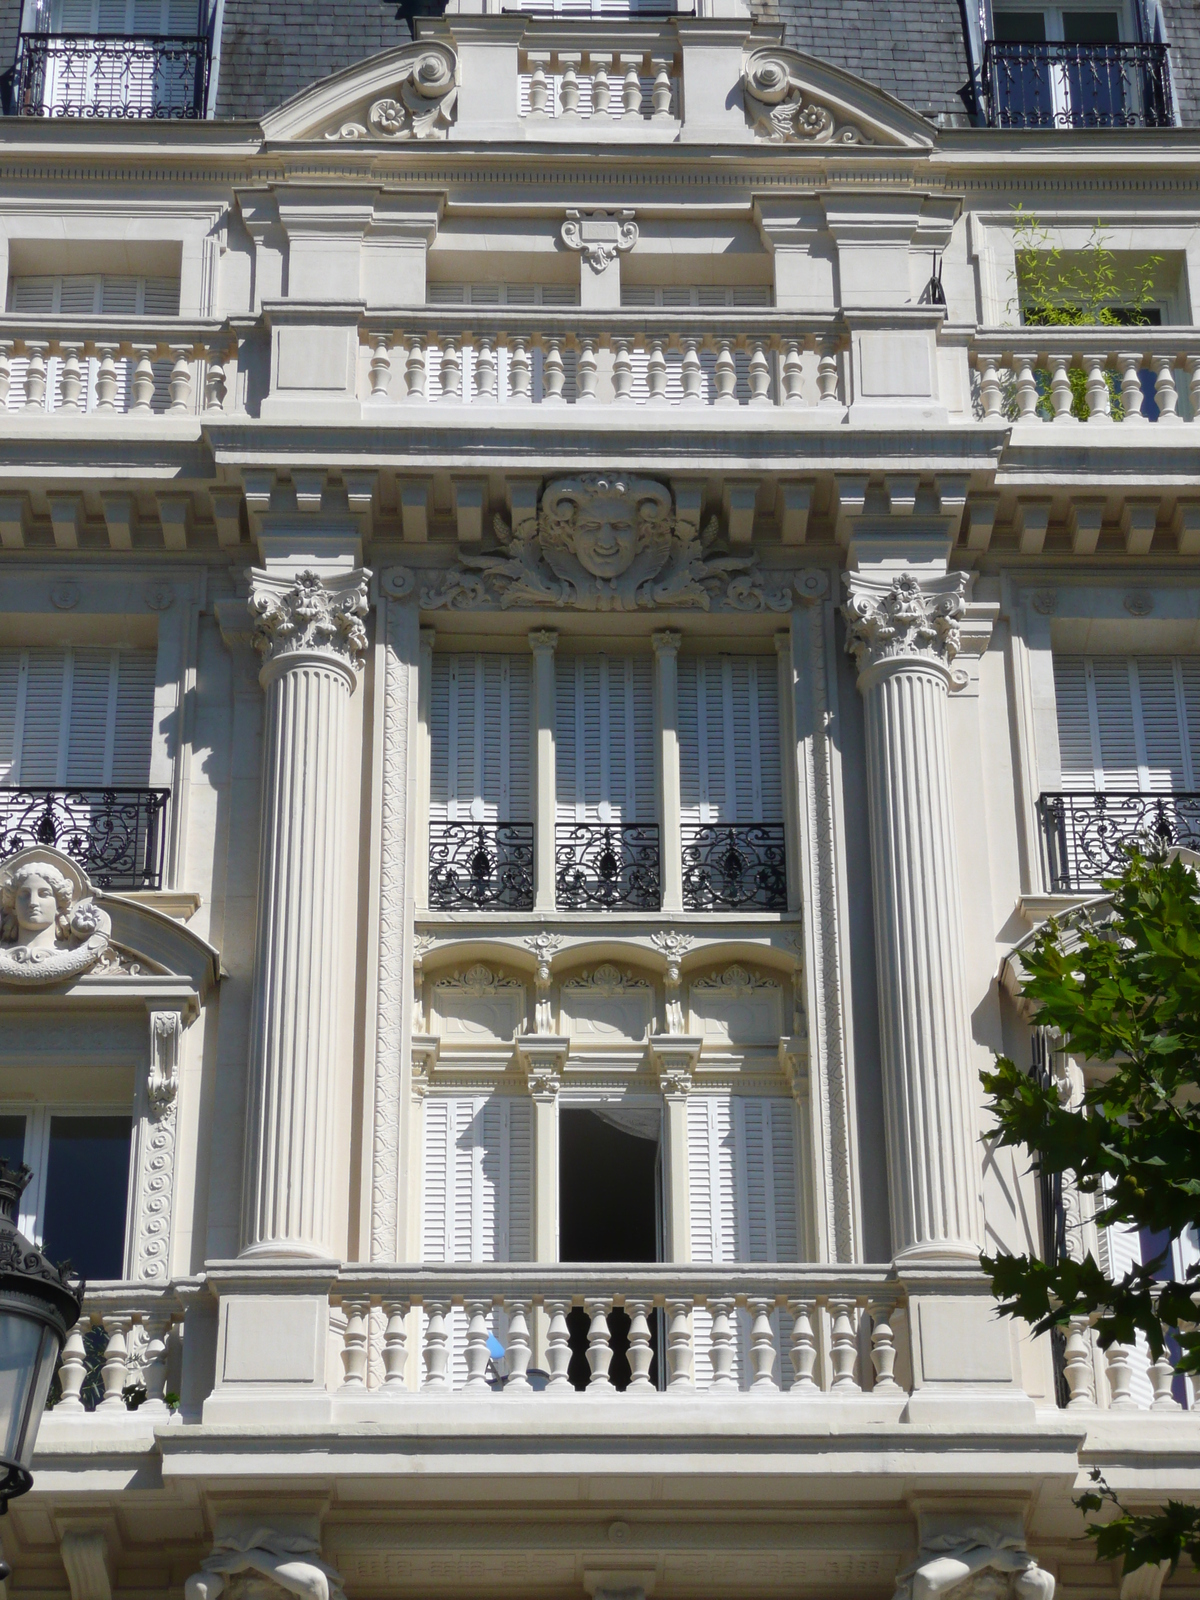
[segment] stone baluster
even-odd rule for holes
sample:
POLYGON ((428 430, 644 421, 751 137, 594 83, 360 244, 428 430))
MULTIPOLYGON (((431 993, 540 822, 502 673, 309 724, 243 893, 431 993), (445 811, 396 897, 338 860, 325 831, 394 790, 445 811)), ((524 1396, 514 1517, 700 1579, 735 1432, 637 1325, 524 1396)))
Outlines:
POLYGON ((1089 411, 1088 422, 1093 423, 1112 423, 1111 403, 1106 370, 1107 359, 1103 354, 1089 353, 1085 358, 1085 367, 1087 375, 1085 396, 1089 411))
POLYGON ((1112 1408, 1136 1408, 1136 1402, 1132 1394, 1133 1369, 1131 1359, 1131 1347, 1120 1343, 1114 1343, 1105 1351, 1106 1369, 1110 1392, 1110 1403, 1112 1408))
POLYGON ((80 402, 83 380, 81 365, 81 356, 84 346, 80 343, 64 342, 60 344, 62 363, 60 378, 59 411, 77 413, 82 409, 80 402))
POLYGON ((667 402, 667 364, 664 352, 664 340, 656 336, 649 339, 649 351, 647 371, 648 393, 648 403, 664 404, 667 402))
POLYGON ((613 1393, 609 1369, 612 1358, 612 1352, 607 1317, 612 1308, 612 1299, 606 1298, 585 1298, 584 1307, 589 1319, 587 1357, 590 1370, 589 1393, 613 1393))
POLYGON ((770 392, 771 380, 770 364, 762 340, 752 341, 749 368, 750 405, 760 407, 772 405, 770 392))
POLYGON ((769 1298, 747 1297, 747 1308, 751 1317, 750 1348, 750 1361, 754 1375, 751 1385, 751 1392, 762 1394, 777 1390, 778 1386, 774 1373, 777 1352, 774 1332, 771 1325, 771 1316, 775 1302, 769 1298))
POLYGON ((998 374, 997 358, 989 353, 978 357, 977 364, 980 374, 980 399, 985 419, 1001 418, 1002 412, 1003 389, 998 374))
POLYGON ((710 1361, 712 1372, 710 1388, 718 1392, 736 1392, 739 1382, 734 1371, 736 1348, 736 1304, 732 1297, 709 1298, 708 1305, 711 1320, 710 1341, 710 1361))
POLYGON ((1187 357, 1187 367, 1189 375, 1189 395, 1193 422, 1200 422, 1200 355, 1192 355, 1187 357))
POLYGON ((370 379, 370 400, 378 402, 386 402, 389 398, 391 375, 391 357, 389 335, 381 331, 375 335, 373 352, 370 363, 369 375, 370 379))
POLYGON ((717 340, 718 352, 714 373, 714 381, 716 392, 715 405, 723 407, 737 406, 738 402, 735 393, 737 376, 736 365, 732 351, 733 341, 727 338, 717 340))
POLYGON ((1148 420, 1144 414, 1144 395, 1140 377, 1141 352, 1118 353, 1117 360, 1122 374, 1121 395, 1124 422, 1130 424, 1144 424, 1148 420))
POLYGON ((11 363, 14 347, 14 341, 0 338, 0 412, 7 409, 11 380, 11 363))
POLYGON ((561 78, 559 89, 560 115, 565 118, 575 118, 579 116, 580 90, 577 72, 582 62, 582 55, 575 53, 565 53, 560 51, 558 55, 561 78))
POLYGON ((595 350, 595 338, 586 335, 580 337, 576 366, 577 404, 593 404, 597 402, 598 366, 595 350))
POLYGON ((544 1309, 548 1319, 546 1357, 548 1374, 547 1393, 563 1396, 571 1395, 574 1391, 568 1373, 571 1356, 567 1315, 571 1308, 570 1299, 549 1298, 544 1301, 544 1309))
POLYGON ((478 404, 494 404, 497 399, 497 367, 494 343, 489 335, 481 335, 478 341, 474 371, 474 388, 473 401, 478 404))
POLYGON ((153 361, 157 351, 157 345, 143 343, 131 345, 134 361, 134 369, 131 382, 131 403, 129 410, 133 413, 145 414, 151 411, 154 392, 154 378, 153 361))
POLYGON ((96 343, 96 354, 99 362, 96 380, 96 411, 115 411, 116 401, 118 389, 118 379, 116 364, 119 346, 111 343, 96 343))
POLYGON ((1153 1395, 1151 1409, 1155 1411, 1169 1411, 1181 1409, 1179 1401, 1175 1398, 1172 1391, 1176 1368, 1165 1350, 1163 1355, 1149 1366, 1149 1374, 1153 1395))
POLYGON ((829 1306, 832 1325, 830 1355, 832 1372, 831 1391, 842 1395, 861 1392, 856 1377, 858 1350, 856 1327, 856 1302, 846 1298, 830 1298, 829 1306))
POLYGON ((423 336, 417 332, 410 336, 405 368, 406 398, 410 403, 425 404, 427 396, 427 363, 423 336))
POLYGON ((1177 413, 1178 398, 1174 374, 1174 358, 1170 356, 1155 356, 1153 364, 1157 371, 1155 387, 1155 400, 1159 410, 1159 425, 1167 425, 1178 424, 1181 420, 1177 413))
POLYGON ((619 58, 620 64, 625 70, 622 89, 623 115, 627 117, 641 117, 642 89, 640 75, 642 56, 622 53, 619 58))
POLYGON ((937 570, 919 546, 911 568, 891 545, 876 563, 866 540, 855 571, 846 575, 847 648, 856 660, 865 707, 867 778, 883 1088, 891 1218, 896 1253, 978 1260, 982 1230, 974 1112, 976 1085, 968 1020, 957 846, 949 779, 951 763, 948 702, 964 606, 965 575, 937 570))
POLYGON ((833 340, 821 340, 818 346, 817 384, 819 396, 818 405, 827 407, 840 406, 838 391, 839 381, 836 345, 833 340))
POLYGON ((694 1351, 691 1314, 692 1302, 690 1298, 669 1298, 665 1304, 667 1323, 668 1392, 679 1394, 693 1391, 695 1387, 694 1370, 694 1351))
POLYGON ((532 403, 530 363, 526 340, 522 337, 514 337, 509 345, 509 400, 514 403, 532 403))
POLYGON ((613 340, 613 382, 615 404, 633 404, 632 390, 633 372, 629 349, 629 339, 622 337, 618 337, 613 340))
POLYGON ((686 336, 683 340, 683 355, 681 371, 683 392, 682 401, 683 405, 700 405, 704 403, 703 386, 703 369, 698 350, 698 339, 686 336))
POLYGON ((783 405, 792 407, 804 405, 802 386, 803 376, 800 343, 798 339, 787 339, 784 344, 783 379, 783 405))
POLYGON ((143 1382, 147 1396, 139 1409, 147 1415, 169 1415, 169 1410, 165 1398, 167 1371, 167 1339, 173 1320, 171 1311, 156 1311, 143 1316, 143 1323, 146 1339, 143 1361, 143 1382))
POLYGON ((1089 1318, 1077 1315, 1069 1320, 1064 1352, 1064 1376, 1069 1393, 1068 1408, 1089 1407, 1095 1404, 1094 1373, 1091 1351, 1089 1318))
POLYGON ((594 57, 592 61, 592 111, 594 116, 606 116, 610 114, 611 87, 608 75, 608 60, 603 57, 594 57))
POLYGON ((207 353, 204 381, 204 407, 206 412, 223 412, 227 389, 223 350, 213 347, 207 353))
POLYGON ((654 80, 651 96, 652 107, 651 120, 660 121, 670 118, 672 111, 672 87, 670 73, 673 62, 673 57, 656 56, 651 57, 651 64, 654 80))
POLYGON ((549 113, 548 107, 550 86, 546 70, 552 60, 550 54, 529 52, 527 58, 531 71, 531 78, 529 90, 529 115, 535 117, 546 117, 549 113))
POLYGON ((342 1389, 365 1390, 368 1359, 368 1331, 370 1307, 369 1299, 343 1301, 343 1310, 346 1320, 343 1336, 342 1358, 343 1370, 342 1389))
POLYGON ((410 1308, 409 1300, 385 1298, 382 1304, 382 1310, 385 1321, 382 1352, 384 1375, 381 1391, 389 1395, 407 1393, 406 1372, 408 1356, 407 1339, 407 1320, 410 1308))
POLYGON ((466 1336, 465 1361, 467 1374, 462 1393, 487 1393, 490 1389, 487 1379, 487 1368, 490 1357, 488 1342, 489 1334, 487 1319, 491 1309, 491 1298, 470 1298, 465 1303, 465 1312, 468 1324, 466 1336))
POLYGON ((1018 420, 1031 420, 1036 418, 1039 397, 1037 383, 1034 373, 1035 357, 1025 354, 1017 354, 1013 360, 1016 374, 1016 400, 1018 420))
POLYGON ((185 413, 191 410, 192 371, 191 366, 192 350, 191 346, 179 345, 171 345, 168 350, 172 360, 172 368, 168 384, 169 400, 169 412, 176 414, 185 413))
POLYGON ((562 340, 557 335, 547 338, 543 361, 543 404, 552 405, 564 405, 565 369, 562 356, 562 340))
POLYGON ((462 359, 458 341, 453 335, 443 338, 440 371, 440 401, 451 403, 462 403, 462 359))
POLYGON ((811 1306, 807 1300, 793 1300, 788 1302, 788 1310, 793 1319, 790 1354, 794 1377, 790 1392, 794 1396, 812 1396, 820 1391, 813 1375, 817 1357, 817 1350, 811 1318, 811 1306))
POLYGON ((43 341, 25 341, 25 347, 28 359, 25 378, 25 398, 23 410, 28 411, 41 411, 46 409, 47 387, 47 369, 46 360, 49 344, 43 341))
POLYGON ((61 1398, 56 1409, 65 1412, 80 1412, 84 1409, 81 1394, 87 1371, 87 1360, 86 1337, 91 1328, 91 1316, 84 1316, 70 1330, 64 1345, 59 1370, 61 1398))
POLYGON ((1072 362, 1069 354, 1052 354, 1048 355, 1048 363, 1051 373, 1050 397, 1053 414, 1052 420, 1056 423, 1072 422, 1071 410, 1073 402, 1073 392, 1069 375, 1072 362))
POLYGON ((625 1299, 625 1309, 630 1319, 628 1359, 631 1372, 629 1389, 636 1393, 651 1391, 653 1387, 650 1377, 650 1371, 653 1359, 649 1321, 649 1317, 653 1309, 653 1304, 650 1300, 625 1299))
POLYGON ((449 1357, 447 1324, 451 1311, 450 1301, 427 1299, 424 1303, 425 1322, 423 1352, 425 1367, 424 1389, 439 1392, 448 1391, 451 1387, 448 1369, 449 1357))
POLYGON ((102 1322, 107 1338, 105 1357, 101 1372, 104 1395, 96 1410, 115 1411, 127 1409, 124 1394, 128 1373, 128 1337, 131 1326, 131 1317, 114 1315, 102 1317, 102 1322))
POLYGON ((899 1396, 904 1392, 895 1377, 895 1365, 897 1354, 892 1324, 892 1318, 895 1308, 894 1303, 888 1300, 877 1300, 870 1305, 870 1313, 872 1321, 871 1342, 871 1357, 874 1374, 873 1392, 878 1395, 899 1396))
POLYGON ((504 1392, 522 1396, 530 1395, 532 1391, 527 1375, 532 1353, 529 1323, 530 1301, 518 1298, 505 1301, 508 1324, 506 1352, 507 1376, 504 1392))
POLYGON ((263 663, 259 679, 267 697, 263 732, 257 927, 250 1034, 249 1096, 245 1148, 243 1255, 331 1257, 336 1254, 333 1226, 337 1074, 343 1035, 338 968, 331 961, 343 944, 343 846, 349 761, 347 749, 350 702, 369 642, 360 619, 367 611, 367 574, 358 568, 324 578, 306 569, 294 574, 257 569, 252 572, 249 606, 263 663))

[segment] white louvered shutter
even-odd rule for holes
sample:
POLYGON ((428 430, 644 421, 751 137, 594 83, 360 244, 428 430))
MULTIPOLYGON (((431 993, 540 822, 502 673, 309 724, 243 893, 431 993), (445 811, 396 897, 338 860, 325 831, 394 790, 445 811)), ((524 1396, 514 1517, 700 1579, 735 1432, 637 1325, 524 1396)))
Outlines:
MULTIPOLYGON (((799 1259, 797 1216, 794 1108, 790 1100, 739 1096, 734 1098, 739 1260, 756 1262, 793 1262, 799 1259)), ((782 1388, 790 1388, 793 1375, 789 1355, 792 1320, 786 1313, 774 1312, 771 1318, 777 1353, 776 1377, 782 1388)), ((739 1318, 739 1338, 745 1370, 749 1369, 749 1319, 739 1318)))
POLYGON ((143 787, 149 783, 156 662, 154 651, 70 647, 0 650, 0 688, 13 687, 0 714, 0 776, 11 785, 97 787, 109 785, 143 787))
POLYGON ((521 655, 475 653, 434 656, 430 702, 431 780, 430 817, 435 821, 529 822, 531 814, 530 662, 521 655))
POLYGON ((679 664, 679 719, 682 817, 686 824, 781 822, 783 817, 779 727, 778 680, 774 658, 762 657, 684 658, 679 664))
MULTIPOLYGON (((737 1260, 737 1219, 734 1118, 731 1097, 725 1094, 689 1095, 687 1105, 689 1180, 690 1249, 691 1261, 701 1265, 728 1263, 737 1260)), ((698 1387, 708 1387, 712 1380, 711 1340, 712 1314, 698 1307, 693 1314, 695 1349, 695 1376, 698 1387)), ((734 1343, 734 1374, 742 1381, 742 1342, 739 1336, 734 1343)))
POLYGON ((1166 792, 1195 789, 1200 781, 1200 659, 1187 657, 1055 656, 1054 667, 1062 788, 1068 792, 1166 792))
POLYGON ((590 655, 560 659, 556 664, 556 778, 559 822, 652 822, 656 815, 652 662, 648 658, 590 655))

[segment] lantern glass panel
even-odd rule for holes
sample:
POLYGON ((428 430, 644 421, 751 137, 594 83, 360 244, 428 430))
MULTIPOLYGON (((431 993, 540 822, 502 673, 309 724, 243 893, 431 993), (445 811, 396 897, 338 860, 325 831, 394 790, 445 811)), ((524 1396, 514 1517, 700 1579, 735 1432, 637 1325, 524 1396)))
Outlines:
POLYGON ((0 1297, 0 1456, 28 1467, 36 1437, 36 1429, 28 1426, 31 1417, 39 1418, 46 1401, 56 1362, 59 1342, 53 1330, 43 1322, 22 1312, 0 1297))

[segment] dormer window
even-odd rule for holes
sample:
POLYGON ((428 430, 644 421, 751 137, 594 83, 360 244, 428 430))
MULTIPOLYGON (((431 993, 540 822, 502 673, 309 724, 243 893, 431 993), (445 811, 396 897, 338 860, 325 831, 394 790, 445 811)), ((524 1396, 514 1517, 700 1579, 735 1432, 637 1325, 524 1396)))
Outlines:
POLYGON ((1135 21, 1124 5, 1040 5, 1011 0, 994 5, 992 37, 985 53, 985 90, 989 103, 989 120, 994 126, 1028 128, 1162 126, 1173 122, 1164 45, 1139 42, 1135 21))

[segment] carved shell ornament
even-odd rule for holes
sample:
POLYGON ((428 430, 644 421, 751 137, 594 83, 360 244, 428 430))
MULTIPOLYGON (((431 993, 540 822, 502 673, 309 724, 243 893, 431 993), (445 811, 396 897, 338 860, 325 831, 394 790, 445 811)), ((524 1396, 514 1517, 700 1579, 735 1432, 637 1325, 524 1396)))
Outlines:
POLYGON ((457 55, 447 47, 431 43, 413 57, 391 94, 374 100, 367 110, 365 123, 349 120, 324 135, 329 140, 376 140, 394 142, 445 137, 453 121, 457 97, 457 55))
POLYGON ((585 474, 550 480, 542 494, 537 519, 513 527, 497 516, 493 528, 502 553, 461 557, 461 566, 431 581, 421 591, 424 609, 545 606, 597 611, 632 611, 659 606, 781 612, 791 609, 791 574, 762 573, 755 556, 723 552, 716 518, 703 529, 677 520, 670 489, 655 480, 617 473, 585 474))
POLYGON ((23 986, 48 985, 76 977, 96 966, 109 952, 110 918, 94 903, 89 880, 69 858, 53 849, 34 847, 11 857, 0 869, 0 983, 23 986))
POLYGON ((853 145, 873 142, 860 128, 849 122, 838 123, 833 111, 811 96, 803 87, 787 58, 787 53, 776 49, 762 49, 746 57, 743 68, 743 89, 748 120, 756 133, 772 142, 853 145))

